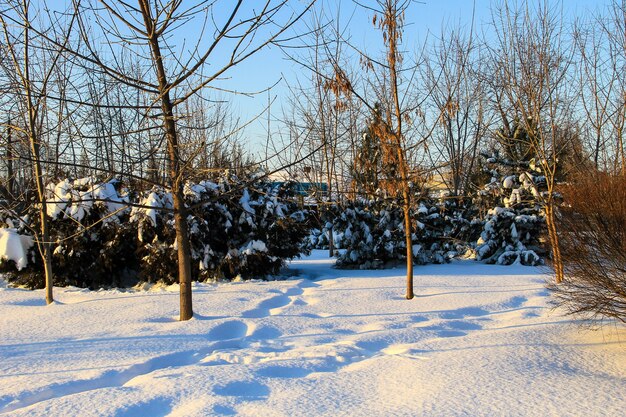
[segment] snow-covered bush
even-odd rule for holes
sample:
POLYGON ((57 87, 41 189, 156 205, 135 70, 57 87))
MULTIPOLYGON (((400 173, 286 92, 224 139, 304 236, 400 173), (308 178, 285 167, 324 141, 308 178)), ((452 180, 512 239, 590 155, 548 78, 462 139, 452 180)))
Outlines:
POLYGON ((438 199, 423 197, 413 215, 416 221, 416 228, 413 239, 413 253, 417 264, 438 263, 444 263, 457 256, 462 255, 467 251, 473 236, 477 235, 477 224, 474 220, 474 211, 467 201, 463 199, 444 196, 438 199))
POLYGON ((92 178, 85 178, 72 181, 66 180, 47 186, 49 203, 46 209, 50 218, 50 235, 53 242, 53 264, 55 285, 70 285, 94 288, 130 285, 135 283, 137 264, 134 254, 137 248, 133 227, 127 223, 129 211, 126 204, 129 200, 128 191, 117 181, 102 183, 92 178))
POLYGON ((310 219, 312 226, 310 234, 305 244, 306 250, 317 249, 329 249, 330 243, 329 237, 332 232, 333 246, 336 250, 345 248, 343 231, 333 228, 333 224, 338 217, 342 214, 343 208, 337 204, 333 204, 320 208, 318 214, 312 213, 310 219))
POLYGON ((33 263, 35 247, 34 240, 32 234, 28 229, 29 220, 28 216, 21 217, 14 211, 3 205, 0 208, 0 272, 7 272, 15 270, 21 271, 29 265, 33 263))
POLYGON ((379 224, 380 213, 375 203, 362 201, 345 208, 333 223, 333 229, 342 234, 342 244, 345 251, 337 260, 337 267, 360 266, 365 269, 382 267, 387 262, 391 260, 391 254, 380 244, 381 238, 384 233, 385 226, 379 224))
MULTIPOLYGON (((94 288, 133 285, 140 281, 174 283, 178 278, 177 245, 174 224, 172 199, 170 193, 158 187, 142 192, 124 190, 118 182, 99 183, 92 179, 64 180, 48 186, 50 237, 53 244, 54 285, 71 285, 94 288)), ((193 277, 199 280, 240 277, 249 278, 278 273, 285 260, 300 255, 305 237, 309 234, 306 212, 299 209, 289 185, 277 186, 271 183, 256 181, 248 183, 232 180, 225 180, 220 183, 204 182, 186 185, 184 191, 188 219, 193 277)), ((42 264, 39 254, 29 245, 16 246, 16 241, 33 242, 27 232, 19 232, 12 226, 38 218, 34 214, 19 220, 3 214, 1 243, 10 241, 0 268, 11 272, 10 279, 15 283, 35 288, 43 285, 42 264)))
MULTIPOLYGON (((375 200, 373 201, 358 201, 345 208, 333 224, 333 229, 342 235, 345 252, 339 258, 337 264, 341 267, 377 268, 403 261, 406 257, 406 244, 404 232, 404 215, 399 201, 389 200, 375 200)), ((467 239, 476 234, 476 225, 463 216, 470 214, 464 202, 447 199, 437 200, 419 195, 419 203, 411 214, 415 227, 412 237, 412 250, 414 262, 418 264, 443 263, 455 256, 465 252, 467 239)))
POLYGON ((516 214, 515 210, 508 208, 496 207, 488 212, 487 220, 476 247, 476 259, 488 263, 495 263, 501 265, 519 264, 528 265, 537 265, 543 262, 534 250, 528 247, 536 247, 537 232, 543 224, 543 218, 535 214, 530 215, 524 214, 516 214))
MULTIPOLYGON (((187 206, 193 277, 200 280, 223 278, 230 279, 240 276, 244 278, 262 277, 271 274, 277 274, 284 261, 299 256, 305 238, 309 233, 305 212, 299 209, 295 200, 292 187, 288 185, 278 186, 271 183, 257 181, 243 186, 240 182, 224 181, 218 184, 206 181, 196 184, 186 184, 184 191, 187 206)), ((171 211, 171 196, 163 190, 153 190, 144 198, 142 206, 134 209, 130 219, 138 225, 138 239, 143 243, 139 248, 140 268, 143 281, 175 282, 177 276, 176 261, 176 238, 173 225, 173 215, 171 211)))
POLYGON ((476 260, 503 265, 517 264, 536 265, 544 263, 540 255, 543 251, 540 240, 544 232, 545 219, 538 200, 541 198, 540 190, 545 181, 532 162, 514 162, 503 160, 496 155, 486 158, 490 166, 491 181, 479 191, 474 201, 476 206, 484 212, 484 226, 479 238, 476 242, 475 252, 476 260))

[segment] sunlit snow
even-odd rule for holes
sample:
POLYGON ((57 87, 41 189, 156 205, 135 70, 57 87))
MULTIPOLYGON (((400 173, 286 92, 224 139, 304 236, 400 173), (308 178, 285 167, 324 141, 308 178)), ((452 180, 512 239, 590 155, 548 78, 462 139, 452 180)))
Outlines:
POLYGON ((543 273, 535 267, 486 265, 471 261, 415 267, 416 299, 404 300, 404 268, 371 271, 334 269, 325 252, 317 251, 311 256, 291 263, 286 271, 289 280, 194 284, 194 318, 188 322, 177 322, 178 290, 176 286, 127 291, 115 290, 90 291, 74 288, 55 288, 57 302, 46 307, 43 292, 0 287, 0 414, 15 416, 197 416, 226 415, 257 416, 619 416, 626 408, 626 334, 611 325, 598 331, 580 328, 551 307, 543 273))

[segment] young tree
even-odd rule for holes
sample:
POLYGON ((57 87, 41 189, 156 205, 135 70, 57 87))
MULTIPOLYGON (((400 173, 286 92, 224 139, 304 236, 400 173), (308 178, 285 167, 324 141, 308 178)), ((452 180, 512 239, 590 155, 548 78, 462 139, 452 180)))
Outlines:
MULTIPOLYGON (((403 33, 405 12, 413 1, 409 0, 378 0, 374 6, 361 5, 374 13, 373 22, 381 31, 385 50, 384 62, 380 62, 361 52, 362 61, 368 69, 373 70, 376 65, 381 72, 372 85, 378 92, 378 101, 381 105, 382 124, 378 126, 374 136, 380 138, 382 164, 393 167, 394 171, 388 180, 393 182, 401 197, 404 220, 403 228, 405 237, 407 274, 406 281, 406 299, 414 298, 413 275, 413 256, 411 208, 412 178, 409 166, 406 130, 411 121, 411 114, 417 108, 409 103, 409 96, 412 92, 412 77, 407 81, 405 77, 407 71, 416 72, 414 67, 405 67, 405 55, 400 48, 403 33)), ((373 112, 375 106, 366 100, 366 94, 357 90, 354 83, 350 81, 338 63, 334 62, 335 75, 330 81, 335 92, 353 94, 373 112)))
MULTIPOLYGON (((413 279, 413 255, 411 209, 411 189, 409 168, 406 149, 406 140, 403 123, 409 116, 407 109, 401 105, 401 77, 403 58, 399 45, 402 39, 405 12, 411 1, 383 0, 378 0, 379 8, 379 24, 387 50, 386 63, 388 67, 389 87, 392 99, 392 103, 386 113, 387 123, 383 132, 379 132, 382 140, 383 160, 397 162, 400 179, 400 186, 402 195, 404 218, 404 228, 406 249, 407 275, 406 298, 411 300, 414 296, 413 279)), ((376 16, 373 21, 376 23, 376 16)))
POLYGON ((193 316, 191 286, 190 247, 188 235, 187 212, 183 197, 183 188, 191 163, 185 156, 184 145, 181 140, 179 123, 183 114, 182 105, 205 90, 212 87, 231 70, 271 44, 281 41, 281 36, 311 7, 312 3, 305 4, 300 11, 288 12, 286 0, 262 2, 259 9, 243 6, 243 0, 232 3, 205 0, 190 5, 180 0, 161 1, 157 0, 138 0, 136 6, 130 3, 101 0, 91 2, 82 8, 81 26, 87 52, 74 51, 76 56, 87 62, 96 64, 100 70, 113 80, 153 96, 152 106, 147 111, 148 117, 160 119, 166 144, 169 175, 169 188, 172 194, 177 246, 180 290, 180 320, 188 320, 193 316), (133 72, 114 58, 119 52, 114 44, 142 59, 143 71, 133 72), (113 55, 98 53, 94 43, 97 38, 88 24, 87 16, 91 14, 113 55), (212 36, 185 38, 182 26, 201 21, 197 32, 204 34, 213 30, 212 36))
MULTIPOLYGON (((494 10, 492 24, 497 41, 492 47, 490 57, 496 65, 493 78, 500 92, 495 93, 504 126, 511 126, 517 122, 524 133, 524 143, 536 157, 534 164, 540 168, 546 183, 546 192, 542 193, 542 205, 546 216, 546 220, 557 284, 563 280, 563 265, 560 252, 556 213, 556 188, 559 169, 559 157, 572 141, 570 117, 573 109, 572 91, 568 87, 572 50, 566 39, 562 20, 557 11, 545 1, 539 1, 533 5, 528 4, 512 10, 506 2, 494 10)), ((512 142, 522 138, 509 137, 512 142)))
MULTIPOLYGON (((35 232, 37 245, 44 264, 46 299, 47 304, 53 303, 53 278, 51 246, 49 228, 48 203, 46 193, 46 161, 44 148, 47 144, 45 140, 44 124, 49 107, 48 96, 51 80, 68 44, 76 16, 76 8, 70 9, 68 24, 64 24, 60 19, 54 20, 50 14, 46 16, 47 24, 43 23, 43 17, 38 20, 33 15, 33 6, 30 0, 5 0, 2 5, 0 16, 4 46, 8 59, 2 61, 4 72, 12 87, 10 96, 17 104, 20 114, 15 123, 8 123, 8 128, 19 132, 26 137, 30 148, 30 161, 32 165, 32 176, 36 189, 39 219, 39 230, 35 232), (49 39, 55 39, 54 43, 49 39)), ((11 152, 10 142, 7 151, 11 152)), ((61 123, 61 118, 55 122, 61 123)))

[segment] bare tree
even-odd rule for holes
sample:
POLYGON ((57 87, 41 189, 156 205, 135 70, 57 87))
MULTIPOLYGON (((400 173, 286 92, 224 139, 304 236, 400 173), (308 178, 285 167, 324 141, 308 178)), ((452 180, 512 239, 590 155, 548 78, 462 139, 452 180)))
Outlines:
POLYGON ((611 72, 617 75, 617 86, 614 97, 612 101, 612 117, 609 119, 613 129, 615 152, 614 159, 614 168, 626 173, 626 150, 624 137, 626 132, 626 81, 623 75, 626 70, 626 3, 622 0, 614 0, 611 4, 608 21, 603 27, 611 46, 610 53, 611 72))
POLYGON ((470 175, 474 169, 480 143, 489 125, 488 114, 485 108, 486 97, 481 65, 482 60, 480 46, 475 39, 473 31, 464 34, 460 27, 446 27, 442 32, 430 55, 431 59, 425 61, 423 68, 425 81, 430 92, 429 100, 439 118, 432 133, 430 152, 432 162, 452 196, 459 196, 467 192, 469 188, 470 175))
POLYGON ((402 105, 405 97, 401 97, 401 80, 402 66, 404 57, 399 47, 402 37, 405 12, 411 1, 379 0, 378 24, 382 32, 387 49, 386 63, 388 67, 389 87, 391 98, 391 105, 386 112, 385 132, 379 132, 382 139, 383 159, 396 162, 398 167, 403 204, 407 270, 406 298, 411 300, 414 296, 413 279, 413 258, 411 204, 411 180, 407 158, 405 133, 403 122, 410 120, 409 109, 402 105))
POLYGON ((3 1, 0 17, 5 45, 4 48, 9 57, 8 64, 4 69, 12 74, 14 93, 12 97, 16 99, 23 119, 22 123, 11 124, 8 128, 22 133, 28 140, 34 181, 36 189, 39 217, 39 230, 35 231, 36 241, 44 264, 46 299, 47 304, 53 303, 53 278, 51 244, 49 234, 48 200, 46 195, 44 145, 45 147, 43 122, 46 118, 49 105, 47 101, 49 87, 58 64, 69 41, 76 15, 76 8, 71 9, 69 23, 64 26, 60 20, 53 20, 51 14, 47 16, 48 26, 35 28, 37 21, 33 15, 33 6, 29 0, 3 1), (56 38, 57 47, 47 40, 56 38), (41 36, 45 31, 47 36, 41 36))
POLYGON ((556 189, 560 155, 571 143, 570 116, 573 110, 573 95, 568 86, 573 49, 564 37, 566 32, 563 27, 563 21, 557 10, 545 1, 539 1, 532 5, 528 4, 512 10, 506 2, 494 10, 493 17, 493 28, 497 40, 491 51, 491 58, 496 64, 496 70, 493 76, 498 82, 502 93, 497 97, 505 126, 519 123, 525 134, 520 138, 510 137, 512 141, 523 140, 536 157, 535 164, 541 171, 545 179, 547 191, 540 196, 545 213, 557 284, 563 280, 563 265, 560 253, 556 214, 556 189))
POLYGON ((183 186, 191 166, 191 160, 186 159, 180 132, 181 106, 205 89, 217 86, 221 77, 266 47, 281 41, 281 36, 310 8, 312 3, 306 4, 298 11, 289 12, 286 1, 264 1, 258 9, 243 6, 243 0, 232 4, 207 0, 188 5, 179 0, 166 1, 138 0, 135 7, 128 2, 91 1, 90 6, 100 34, 104 36, 111 53, 101 53, 97 51, 93 29, 89 27, 87 17, 91 11, 83 7, 81 21, 82 37, 86 44, 86 52, 73 51, 76 56, 86 62, 93 63, 112 80, 152 95, 152 106, 145 111, 148 117, 160 119, 167 149, 166 153, 169 175, 169 187, 172 193, 179 269, 180 297, 180 320, 188 320, 193 316, 191 286, 190 250, 188 237, 187 214, 183 197, 183 186), (132 72, 117 59, 119 46, 141 58, 150 71, 132 72), (200 21, 199 32, 205 36, 183 38, 182 45, 177 46, 172 37, 182 36, 183 26, 193 21, 200 21))
MULTIPOLYGON (((415 66, 406 66, 405 55, 400 48, 403 33, 405 12, 411 4, 412 0, 378 0, 374 6, 361 5, 374 13, 373 23, 380 29, 385 47, 384 60, 378 61, 360 51, 361 57, 365 67, 375 73, 375 66, 380 72, 380 76, 375 78, 373 87, 378 89, 378 101, 381 105, 382 122, 374 133, 380 140, 383 164, 392 168, 388 180, 394 183, 401 196, 404 216, 404 226, 407 274, 406 281, 406 299, 414 298, 413 273, 413 247, 412 243, 411 196, 412 175, 407 157, 408 143, 406 134, 407 128, 416 109, 411 100, 414 77, 406 77, 406 72, 415 73, 415 66)), ((371 111, 375 110, 375 103, 369 103, 364 92, 358 92, 353 82, 349 79, 336 61, 334 65, 335 73, 331 85, 336 92, 342 92, 355 95, 371 111)))
MULTIPOLYGON (((296 120, 289 120, 302 128, 301 134, 296 139, 303 142, 302 150, 313 151, 299 174, 310 182, 325 185, 325 190, 318 186, 316 196, 324 211, 336 204, 336 200, 346 193, 345 187, 346 183, 341 174, 350 166, 351 159, 349 153, 352 135, 358 130, 355 125, 357 120, 354 116, 357 104, 350 95, 343 95, 333 88, 337 85, 332 81, 333 73, 333 66, 340 62, 344 72, 348 64, 344 52, 346 45, 342 38, 342 11, 339 5, 333 18, 329 18, 325 9, 321 7, 312 15, 304 56, 289 55, 292 60, 309 69, 310 79, 304 81, 298 80, 290 86, 292 97, 290 104, 296 120)), ((328 231, 329 249, 329 257, 334 255, 333 231, 331 226, 328 231)))
POLYGON ((619 158, 620 118, 621 98, 623 87, 621 80, 622 76, 622 69, 618 65, 619 46, 615 42, 616 38, 612 31, 617 29, 601 14, 588 21, 577 21, 575 31, 575 37, 579 61, 578 69, 580 85, 580 101, 584 112, 586 125, 590 137, 587 144, 596 169, 603 169, 615 163, 615 157, 619 158), (617 138, 617 143, 613 143, 613 135, 617 138))

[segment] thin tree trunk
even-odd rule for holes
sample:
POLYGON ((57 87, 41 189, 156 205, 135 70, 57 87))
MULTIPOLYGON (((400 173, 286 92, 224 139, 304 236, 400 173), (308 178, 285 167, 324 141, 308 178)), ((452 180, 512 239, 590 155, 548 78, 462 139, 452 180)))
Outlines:
MULTIPOLYGON (((52 255, 50 246, 49 229, 49 224, 47 212, 47 206, 45 194, 45 189, 43 183, 43 177, 38 159, 39 149, 37 149, 36 154, 33 148, 33 152, 35 155, 36 177, 38 196, 41 203, 41 207, 39 211, 41 227, 40 230, 41 235, 39 245, 44 264, 46 303, 50 304, 54 301, 53 294, 53 271, 51 259, 52 255)), ((34 144, 33 139, 31 139, 31 146, 34 144)))
MULTIPOLYGON (((34 132, 36 124, 36 113, 31 100, 30 89, 27 89, 27 95, 29 111, 29 141, 33 158, 33 166, 35 181, 37 189, 38 200, 40 203, 39 211, 40 223, 40 233, 38 245, 43 260, 44 266, 46 297, 46 303, 49 304, 53 302, 53 275, 51 259, 51 253, 49 233, 49 221, 47 213, 47 203, 40 157, 40 143, 34 132)), ((24 73, 28 73, 27 69, 24 73)))
POLYGON ((404 217, 405 239, 407 248, 406 252, 407 260, 407 285, 406 298, 411 300, 414 296, 413 269, 412 233, 411 231, 410 202, 410 196, 408 190, 408 184, 404 183, 403 188, 403 192, 404 206, 403 204, 404 217))
POLYGON ((180 299, 180 321, 189 320, 193 315, 192 302, 190 250, 187 221, 187 215, 184 203, 182 184, 183 177, 180 164, 180 152, 172 103, 169 93, 169 85, 162 59, 158 37, 155 33, 149 7, 147 0, 139 0, 146 28, 149 35, 149 42, 157 74, 165 132, 168 146, 168 154, 170 174, 171 189, 174 207, 174 213, 179 269, 180 299))
POLYGON ((47 210, 47 204, 40 155, 40 138, 37 133, 37 110, 33 104, 32 87, 30 77, 29 45, 30 41, 28 4, 24 1, 24 18, 25 22, 24 37, 24 76, 23 81, 26 95, 28 116, 28 137, 33 159, 33 172, 38 195, 40 224, 40 234, 37 244, 43 260, 44 266, 46 297, 46 303, 50 304, 54 301, 53 296, 53 273, 52 269, 48 219, 47 210))
POLYGON ((397 126, 396 130, 392 133, 396 147, 398 162, 400 166, 401 180, 403 200, 404 226, 406 249, 406 256, 407 276, 406 281, 407 287, 406 298, 411 300, 414 296, 413 281, 413 262, 412 239, 412 232, 410 212, 411 203, 410 196, 408 168, 402 138, 402 119, 401 108, 398 89, 398 78, 397 61, 398 57, 397 42, 399 38, 398 27, 398 15, 395 2, 388 0, 386 12, 389 14, 388 39, 388 59, 392 93, 394 102, 394 109, 397 126))
POLYGON ((560 248, 560 245, 557 231, 554 207, 553 202, 547 203, 545 208, 546 216, 546 225, 547 225, 550 243, 552 250, 554 270, 555 270, 556 283, 558 284, 562 282, 564 277, 563 264, 560 248))
POLYGON ((9 120, 7 130, 7 147, 6 151, 7 175, 7 190, 9 198, 12 200, 15 192, 15 179, 13 167, 13 154, 12 145, 13 147, 12 137, 11 120, 9 120))

